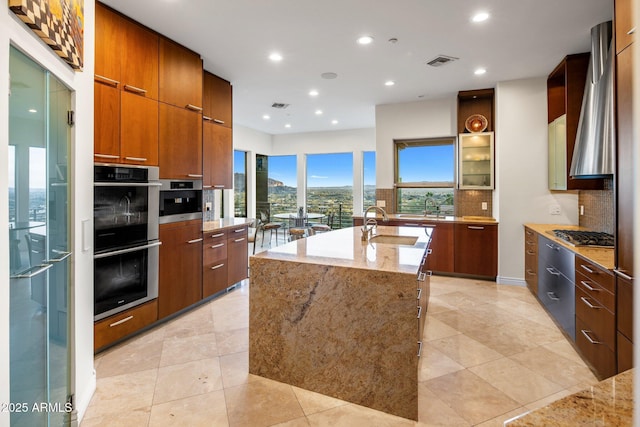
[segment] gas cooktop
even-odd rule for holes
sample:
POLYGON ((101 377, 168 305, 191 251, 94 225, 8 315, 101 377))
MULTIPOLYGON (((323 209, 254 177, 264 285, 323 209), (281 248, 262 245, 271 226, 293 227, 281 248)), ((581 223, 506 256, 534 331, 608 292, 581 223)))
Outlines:
POLYGON ((552 231, 555 236, 574 246, 580 246, 603 247, 610 248, 614 247, 614 236, 608 233, 600 232, 577 230, 568 230, 556 229, 552 231))

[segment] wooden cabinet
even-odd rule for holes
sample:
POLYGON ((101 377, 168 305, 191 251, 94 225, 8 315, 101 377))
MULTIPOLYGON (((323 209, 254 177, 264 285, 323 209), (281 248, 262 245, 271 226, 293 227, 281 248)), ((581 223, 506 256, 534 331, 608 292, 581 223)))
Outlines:
POLYGON ((229 189, 233 188, 233 153, 232 128, 216 124, 209 121, 204 121, 203 126, 203 187, 207 188, 224 189, 229 189))
POLYGON ((227 288, 228 262, 228 249, 227 234, 225 230, 218 230, 214 232, 203 233, 203 298, 206 298, 219 292, 227 288))
POLYGON ((533 295, 538 296, 538 242, 537 233, 525 226, 525 280, 529 289, 533 295))
POLYGON ((232 127, 232 87, 229 82, 206 71, 205 70, 203 78, 203 119, 211 121, 219 125, 227 127, 232 127))
POLYGON ((635 27, 633 23, 632 0, 615 0, 615 4, 614 8, 615 12, 614 20, 615 30, 616 53, 620 53, 633 42, 633 35, 635 32, 635 27))
POLYGON ((120 140, 121 145, 120 154, 123 163, 158 165, 158 102, 155 100, 124 92, 121 95, 121 117, 120 121, 121 125, 120 140))
POLYGON ((159 156, 160 178, 167 179, 195 179, 202 178, 202 121, 199 113, 170 105, 159 103, 159 156))
POLYGON ((615 281, 612 273, 576 255, 575 260, 575 295, 576 329, 576 343, 583 356, 592 367, 599 378, 606 378, 616 373, 616 336, 615 281))
POLYGON ((620 277, 616 277, 617 288, 616 299, 616 317, 617 339, 617 352, 618 372, 622 372, 633 367, 633 319, 634 315, 633 310, 633 282, 620 277))
MULTIPOLYGON (((433 272, 446 273, 450 273, 454 272, 454 224, 434 221, 421 221, 421 222, 392 219, 387 223, 380 223, 384 225, 415 227, 429 227, 434 228, 429 247, 431 251, 430 255, 426 259, 426 267, 433 272)), ((354 226, 362 226, 363 222, 359 219, 354 221, 354 226)))
POLYGON ((160 318, 164 318, 202 300, 202 221, 194 220, 160 225, 159 236, 161 243, 160 252, 158 314, 160 318))
POLYGON ((228 257, 228 278, 227 282, 228 286, 231 286, 238 282, 247 278, 248 276, 248 229, 246 225, 241 227, 228 229, 228 247, 227 251, 228 257))
POLYGON ((120 55, 122 44, 122 27, 124 19, 122 16, 98 2, 95 2, 95 66, 94 70, 96 80, 107 82, 111 81, 117 87, 121 81, 120 72, 120 55))
POLYGON ((202 112, 203 80, 202 60, 198 54, 162 36, 160 40, 159 69, 159 100, 163 102, 177 107, 190 109, 198 112, 202 112))
POLYGON ((122 90, 127 91, 156 100, 158 99, 159 59, 159 39, 158 35, 135 22, 123 18, 121 31, 122 35, 121 45, 117 57, 121 65, 121 72, 122 90))
POLYGON ((158 307, 157 300, 153 300, 146 303, 101 320, 94 323, 94 351, 97 351, 155 322, 158 318, 158 307))
POLYGON ((120 158, 120 92, 117 88, 110 85, 94 82, 94 157, 97 162, 117 162, 120 158))
POLYGON ((456 273, 490 277, 494 278, 497 276, 498 242, 498 229, 497 225, 460 223, 455 224, 454 237, 454 269, 456 273))
POLYGON ((493 87, 485 89, 462 91, 458 92, 457 119, 457 128, 459 133, 469 132, 465 125, 466 120, 471 116, 477 114, 484 116, 487 120, 487 127, 485 131, 490 132, 494 131, 494 119, 495 103, 494 101, 495 95, 493 87))
MULTIPOLYGON (((573 179, 568 176, 570 169, 584 91, 589 60, 589 53, 583 53, 566 56, 547 78, 548 123, 553 123, 557 118, 566 115, 564 140, 567 146, 560 150, 556 150, 554 155, 549 157, 554 161, 548 166, 555 170, 564 170, 566 175, 565 179, 555 180, 556 184, 552 190, 603 189, 604 185, 604 179, 573 179), (563 168, 557 167, 557 162, 564 164, 563 168), (561 154, 564 158, 559 157, 561 154)), ((558 134, 554 133, 556 139, 558 134)))
POLYGON ((494 188, 494 136, 493 132, 478 132, 476 133, 466 133, 459 134, 458 145, 459 158, 458 171, 459 175, 458 184, 459 189, 489 190, 494 188))

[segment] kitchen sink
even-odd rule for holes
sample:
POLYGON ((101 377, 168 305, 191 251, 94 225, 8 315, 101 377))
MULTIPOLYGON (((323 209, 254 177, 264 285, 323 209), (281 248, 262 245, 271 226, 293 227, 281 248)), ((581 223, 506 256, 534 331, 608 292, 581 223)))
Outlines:
POLYGON ((368 242, 375 243, 389 244, 402 245, 409 245, 411 246, 415 244, 418 238, 417 236, 410 236, 388 235, 375 235, 370 238, 368 242))

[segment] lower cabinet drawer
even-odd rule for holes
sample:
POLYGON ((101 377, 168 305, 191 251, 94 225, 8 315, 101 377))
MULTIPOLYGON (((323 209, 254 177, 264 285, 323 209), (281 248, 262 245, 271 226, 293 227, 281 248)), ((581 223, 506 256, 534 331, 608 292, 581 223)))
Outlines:
POLYGON ((623 372, 633 367, 633 343, 626 337, 619 332, 617 334, 617 353, 618 373, 623 372))
POLYGON ((616 368, 616 354, 606 345, 599 342, 600 340, 580 317, 576 316, 576 344, 582 355, 591 365, 596 372, 599 379, 607 378, 617 373, 616 368))
POLYGON ((580 286, 576 286, 576 296, 575 300, 576 308, 576 317, 582 319, 586 328, 592 332, 591 337, 601 342, 614 352, 615 349, 615 337, 616 333, 615 324, 615 316, 602 305, 599 301, 594 299, 583 291, 580 286))
POLYGON ((139 306, 99 321, 94 324, 94 351, 102 348, 116 341, 149 325, 158 319, 158 309, 157 300, 153 300, 139 306))
POLYGON ((227 259, 222 259, 204 266, 203 271, 203 298, 206 298, 219 292, 227 288, 228 280, 228 272, 227 259))

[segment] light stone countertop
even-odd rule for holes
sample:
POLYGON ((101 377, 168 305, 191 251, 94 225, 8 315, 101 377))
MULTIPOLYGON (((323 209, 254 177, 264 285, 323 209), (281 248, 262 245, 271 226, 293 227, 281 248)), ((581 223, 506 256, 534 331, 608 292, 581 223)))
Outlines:
POLYGON ((417 240, 413 246, 382 243, 361 240, 361 227, 351 227, 318 234, 281 245, 255 255, 256 258, 265 258, 269 259, 364 269, 415 274, 421 262, 433 228, 399 227, 378 225, 374 230, 373 235, 416 236, 417 240))
POLYGON ((203 232, 210 232, 226 228, 250 224, 254 221, 249 218, 223 218, 218 220, 210 221, 205 221, 203 224, 203 232))
POLYGON ((573 246, 561 239, 555 237, 551 231, 555 229, 578 230, 590 231, 587 228, 573 225, 559 224, 536 224, 526 223, 525 226, 558 244, 564 247, 607 270, 611 270, 615 267, 614 252, 614 248, 602 248, 579 246, 573 246))
POLYGON ((558 400, 542 408, 519 416, 504 423, 506 427, 565 426, 569 425, 580 426, 631 426, 633 422, 633 381, 634 369, 632 369, 602 381, 582 391, 558 400))

